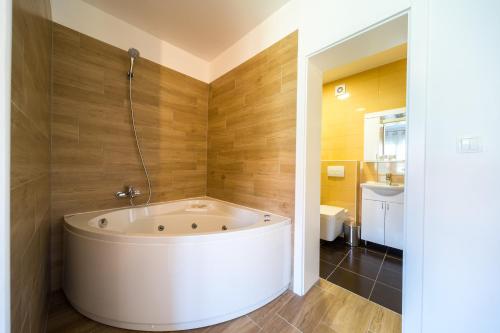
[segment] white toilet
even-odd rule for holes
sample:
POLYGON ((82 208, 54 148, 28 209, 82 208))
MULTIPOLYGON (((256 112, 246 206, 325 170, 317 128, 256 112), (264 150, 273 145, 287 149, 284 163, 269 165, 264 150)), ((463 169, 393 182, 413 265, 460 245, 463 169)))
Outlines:
POLYGON ((320 230, 320 239, 328 241, 332 241, 342 233, 343 227, 343 223, 347 217, 347 210, 344 208, 328 205, 320 205, 320 219, 321 223, 320 230))

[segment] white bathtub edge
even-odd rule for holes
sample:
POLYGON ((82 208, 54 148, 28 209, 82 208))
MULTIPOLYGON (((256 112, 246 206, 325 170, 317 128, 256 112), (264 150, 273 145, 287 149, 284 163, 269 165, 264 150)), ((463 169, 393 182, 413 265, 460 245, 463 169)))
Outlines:
POLYGON ((258 303, 244 309, 228 314, 207 319, 184 323, 167 324, 163 325, 145 324, 136 324, 128 322, 111 320, 81 309, 76 305, 67 297, 68 300, 74 309, 86 317, 98 322, 111 326, 125 329, 136 330, 159 331, 177 331, 200 328, 213 325, 218 324, 240 317, 260 308, 276 299, 289 289, 289 285, 287 285, 269 297, 258 303))

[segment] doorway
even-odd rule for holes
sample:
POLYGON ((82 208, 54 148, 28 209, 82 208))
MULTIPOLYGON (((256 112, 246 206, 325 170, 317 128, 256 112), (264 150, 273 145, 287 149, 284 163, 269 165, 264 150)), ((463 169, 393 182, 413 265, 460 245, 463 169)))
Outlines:
POLYGON ((295 236, 293 291, 302 296, 319 280, 320 253, 319 248, 320 229, 321 153, 320 149, 321 135, 321 116, 323 75, 326 70, 344 65, 408 42, 408 89, 414 98, 407 94, 408 116, 408 152, 407 161, 412 160, 411 169, 405 162, 406 184, 404 195, 406 209, 404 213, 404 241, 405 261, 403 267, 403 314, 405 308, 410 307, 413 311, 405 316, 407 324, 419 325, 422 284, 420 277, 422 273, 422 254, 423 244, 422 237, 423 185, 422 180, 424 176, 421 166, 424 160, 425 134, 425 108, 417 97, 423 94, 423 86, 418 84, 425 75, 422 71, 426 68, 425 57, 420 56, 425 47, 425 30, 421 29, 424 24, 422 13, 417 11, 412 20, 409 19, 410 13, 406 11, 382 21, 310 54, 301 56, 299 47, 299 67, 297 129, 297 152, 295 236), (411 37, 408 41, 409 24, 412 32, 411 37), (406 289, 405 285, 412 285, 411 291, 406 289), (406 237, 411 234, 411 238, 406 237))
POLYGON ((402 283, 404 188, 406 152, 406 98, 407 44, 405 43, 380 52, 328 70, 323 72, 321 135, 320 254, 319 274, 321 278, 401 314, 402 310, 402 283))

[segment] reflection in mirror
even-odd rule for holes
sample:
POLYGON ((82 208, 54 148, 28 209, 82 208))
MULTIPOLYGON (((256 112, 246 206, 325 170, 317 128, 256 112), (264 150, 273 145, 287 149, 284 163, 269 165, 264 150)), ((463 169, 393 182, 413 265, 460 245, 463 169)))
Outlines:
POLYGON ((390 110, 379 112, 365 114, 364 131, 364 160, 374 162, 404 161, 406 154, 406 117, 405 108, 400 109, 390 110))
POLYGON ((382 118, 383 126, 383 142, 382 146, 383 152, 383 156, 390 160, 405 161, 405 151, 406 143, 405 145, 406 131, 406 119, 402 117, 397 117, 386 119, 382 118))

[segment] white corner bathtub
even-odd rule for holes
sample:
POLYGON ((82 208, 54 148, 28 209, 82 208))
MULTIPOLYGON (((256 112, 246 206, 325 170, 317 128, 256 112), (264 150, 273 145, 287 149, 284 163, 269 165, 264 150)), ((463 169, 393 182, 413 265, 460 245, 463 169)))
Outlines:
POLYGON ((288 288, 291 280, 291 222, 288 218, 208 198, 197 198, 138 207, 69 215, 65 216, 64 231, 64 277, 63 288, 68 299, 79 312, 96 321, 122 328, 153 331, 182 330, 206 326, 229 320, 253 311, 276 298, 288 288))

